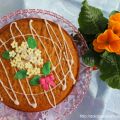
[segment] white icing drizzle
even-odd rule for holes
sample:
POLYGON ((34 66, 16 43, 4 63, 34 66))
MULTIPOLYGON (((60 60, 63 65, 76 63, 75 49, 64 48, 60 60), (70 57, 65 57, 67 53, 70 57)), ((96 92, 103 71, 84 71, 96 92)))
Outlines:
POLYGON ((25 37, 22 33, 20 29, 18 27, 16 22, 12 22, 10 25, 10 32, 12 36, 13 40, 15 40, 15 38, 12 31, 12 25, 14 24, 17 29, 20 33, 20 34, 23 38, 25 42, 26 41, 25 37))
POLYGON ((3 101, 3 98, 0 94, 0 101, 3 101))
MULTIPOLYGON (((11 40, 16 40, 15 38, 22 36, 25 41, 26 41, 25 36, 32 35, 34 39, 36 35, 40 42, 43 47, 48 58, 51 63, 52 67, 52 69, 54 72, 56 76, 59 81, 59 85, 58 83, 54 88, 53 87, 52 89, 50 85, 49 88, 50 90, 46 91, 44 90, 45 91, 39 94, 45 94, 46 97, 49 103, 52 107, 56 107, 56 101, 55 96, 53 92, 53 91, 57 86, 62 85, 62 90, 65 90, 67 87, 66 82, 66 78, 69 72, 74 84, 76 81, 72 72, 72 66, 74 63, 73 57, 71 52, 69 46, 68 46, 62 31, 61 27, 58 25, 59 30, 61 35, 62 35, 63 40, 65 49, 65 52, 62 53, 62 48, 62 44, 61 44, 59 39, 56 34, 55 31, 51 25, 45 20, 45 24, 49 35, 50 37, 50 39, 44 36, 42 36, 38 35, 36 31, 33 27, 32 24, 33 20, 30 20, 29 22, 29 26, 31 33, 31 34, 29 34, 23 35, 22 32, 17 25, 17 23, 15 22, 11 23, 10 26, 10 30, 12 37, 13 38, 11 38, 5 42, 4 41, 3 43, 1 39, 2 44, 0 47, 1 48, 4 44, 5 49, 8 50, 5 44, 11 40), (55 50, 57 57, 58 61, 57 65, 55 65, 53 64, 49 54, 44 44, 41 39, 42 37, 51 41, 55 50), (63 68, 61 64, 62 56, 63 53, 64 57, 64 61, 65 59, 66 61, 69 69, 65 74, 63 68), (60 66, 60 68, 64 77, 61 81, 56 71, 56 69, 59 64, 60 66), (12 31, 12 27, 13 23, 18 31, 19 31, 20 35, 16 36, 14 36, 12 31), (50 33, 50 29, 55 36, 58 43, 54 42, 54 41, 51 34, 50 33), (48 92, 52 92, 51 93, 53 99, 53 103, 50 99, 48 95, 48 92), (68 57, 68 53, 66 52, 69 52, 71 58, 68 57), (59 51, 59 55, 57 51, 57 50, 58 47, 59 51), (71 60, 71 61, 69 60, 70 58, 71 60), (57 45, 57 48, 56 47, 57 45)), ((16 94, 14 93, 20 94, 24 94, 27 101, 29 105, 35 108, 37 107, 37 103, 34 95, 40 95, 38 94, 33 94, 31 87, 29 84, 28 80, 26 78, 26 81, 28 85, 29 91, 30 89, 30 94, 26 94, 26 93, 20 80, 18 80, 21 88, 23 92, 24 93, 15 92, 12 87, 8 74, 3 63, 2 62, 1 58, 0 61, 3 67, 5 72, 8 79, 9 85, 10 83, 10 88, 6 87, 0 79, 0 82, 1 84, 4 89, 10 98, 14 103, 19 105, 19 101, 18 100, 14 100, 10 94, 9 93, 7 89, 11 90, 16 98, 17 98, 16 94), (31 103, 28 97, 28 95, 31 95, 34 101, 34 103, 31 103)), ((2 98, 1 96, 0 98, 2 98)))
MULTIPOLYGON (((28 79, 26 79, 27 84, 29 88, 31 95, 34 101, 34 103, 30 103, 30 101, 24 89, 20 80, 18 80, 22 90, 24 94, 29 105, 33 107, 34 108, 38 107, 37 106, 37 103, 32 91, 32 90, 29 84, 28 79)), ((12 23, 11 23, 10 27, 10 31, 13 38, 14 36, 12 30, 12 25, 14 24, 17 29, 20 33, 20 34, 23 38, 25 42, 26 40, 24 36, 21 31, 17 25, 17 24, 18 23, 14 22, 12 23)), ((14 39, 15 41, 15 38, 14 39)))
MULTIPOLYGON (((32 26, 32 24, 33 20, 30 20, 30 24, 31 32, 34 38, 35 38, 33 32, 34 31, 39 40, 45 51, 50 61, 53 68, 55 68, 49 55, 46 48, 41 39, 40 37, 39 39, 39 36, 35 30, 32 26)), ((57 78, 61 84, 62 85, 64 85, 60 79, 55 69, 52 70, 54 71, 56 76, 57 76, 57 78)))
POLYGON ((72 71, 72 66, 74 63, 73 57, 71 53, 70 49, 65 39, 65 36, 64 36, 61 28, 59 24, 58 26, 63 39, 65 48, 66 49, 65 52, 63 53, 67 62, 69 69, 71 77, 73 81, 73 84, 77 83, 76 82, 75 78, 72 71), (69 52, 71 57, 71 61, 69 60, 67 52, 67 49, 68 49, 69 52), (66 47, 67 47, 67 48, 66 48, 66 47))
MULTIPOLYGON (((65 74, 63 70, 63 68, 61 64, 61 59, 60 61, 59 56, 57 52, 56 48, 54 44, 54 41, 50 33, 50 31, 48 27, 49 24, 49 26, 55 35, 56 35, 53 29, 49 23, 45 20, 46 27, 52 42, 54 48, 57 56, 57 58, 60 64, 60 66, 63 76, 65 76, 65 74)), ((65 90, 66 88, 66 82, 64 82, 64 84, 62 86, 62 90, 65 90)), ((66 81, 66 77, 64 77, 64 81, 66 81)), ((59 40, 59 44, 62 46, 60 43, 60 42, 59 40)))
POLYGON ((47 98, 50 105, 54 108, 56 107, 56 100, 54 94, 50 85, 49 86, 51 92, 51 96, 52 94, 54 104, 52 103, 46 91, 44 90, 46 98, 47 98))
POLYGON ((37 104, 35 103, 31 104, 33 103, 30 103, 30 101, 27 95, 26 94, 24 89, 20 80, 18 80, 22 90, 24 94, 26 99, 27 99, 28 104, 34 108, 38 107, 37 106, 37 104))
POLYGON ((1 63, 7 77, 8 81, 8 82, 13 93, 13 95, 14 95, 16 100, 14 100, 8 91, 5 87, 2 81, 0 79, 0 82, 4 89, 7 93, 11 100, 17 105, 19 105, 19 102, 15 93, 11 84, 10 79, 8 75, 7 71, 1 59, 0 58, 0 63, 1 63))
MULTIPOLYGON (((8 73, 2 61, 2 59, 0 59, 0 61, 4 70, 8 80, 8 82, 12 91, 15 98, 14 103, 17 105, 19 105, 19 102, 14 90, 10 81, 10 77, 9 79, 8 73)), ((7 45, 6 47, 6 43, 5 45, 1 39, 0 40, 1 44, 2 43, 6 50, 8 50, 7 45)))
MULTIPOLYGON (((5 44, 9 42, 9 41, 13 39, 13 38, 9 38, 7 41, 3 42, 4 43, 0 45, 0 49, 3 45, 4 44, 5 44)), ((40 36, 39 34, 39 38, 43 38, 47 40, 51 40, 50 39, 44 36, 40 36)), ((27 36, 31 36, 31 34, 27 34, 23 35, 24 37, 27 36)), ((15 36, 14 38, 18 38, 22 36, 20 35, 15 36)), ((61 49, 56 42, 55 44, 59 49, 60 50, 61 49)), ((36 36, 38 35, 33 35, 36 36)))

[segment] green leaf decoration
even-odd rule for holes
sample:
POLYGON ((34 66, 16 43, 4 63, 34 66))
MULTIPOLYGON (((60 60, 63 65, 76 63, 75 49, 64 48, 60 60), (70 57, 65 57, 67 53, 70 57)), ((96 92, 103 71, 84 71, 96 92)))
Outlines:
POLYGON ((82 31, 82 33, 87 34, 95 35, 104 31, 107 26, 108 21, 103 15, 101 10, 97 8, 93 7, 89 5, 88 4, 87 0, 84 0, 83 4, 82 2, 83 5, 81 9, 81 11, 79 15, 78 22, 80 27, 80 31, 82 31))
POLYGON ((37 75, 33 77, 29 82, 31 86, 34 86, 39 85, 39 81, 40 77, 41 76, 37 75))
POLYGON ((2 57, 5 59, 9 60, 10 58, 9 51, 5 51, 4 53, 3 51, 2 57))
POLYGON ((87 45, 88 45, 89 49, 93 48, 93 47, 92 43, 96 36, 97 35, 90 35, 82 33, 82 30, 81 32, 79 28, 79 30, 80 32, 86 41, 87 45))
POLYGON ((101 55, 96 52, 92 50, 88 50, 85 55, 82 56, 82 59, 84 63, 91 67, 95 66, 99 66, 101 57, 99 56, 101 55))
POLYGON ((111 12, 109 16, 110 18, 110 16, 115 14, 116 13, 120 13, 120 12, 115 10, 111 12))
POLYGON ((33 37, 29 36, 27 41, 29 48, 33 49, 37 47, 37 43, 35 39, 33 37))
POLYGON ((18 71, 17 71, 15 75, 15 79, 22 79, 26 78, 27 74, 27 71, 25 70, 20 70, 18 71))
POLYGON ((120 56, 116 54, 107 52, 105 52, 105 54, 104 52, 102 56, 101 54, 102 59, 100 65, 100 71, 101 73, 100 78, 104 81, 110 86, 113 88, 115 88, 120 89, 120 56))
POLYGON ((50 70, 51 64, 49 61, 47 62, 43 65, 42 72, 42 74, 46 75, 50 74, 50 70))

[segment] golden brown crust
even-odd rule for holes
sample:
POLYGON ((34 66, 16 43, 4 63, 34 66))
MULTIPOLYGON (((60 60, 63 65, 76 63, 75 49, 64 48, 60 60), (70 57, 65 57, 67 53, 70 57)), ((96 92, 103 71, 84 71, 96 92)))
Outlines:
MULTIPOLYGON (((43 92, 44 92, 41 86, 32 86, 32 90, 34 94, 39 94, 40 95, 35 95, 36 100, 38 105, 37 108, 32 108, 28 103, 24 95, 18 93, 23 93, 19 84, 18 82, 19 81, 14 79, 14 75, 15 73, 14 68, 11 67, 10 62, 10 61, 5 60, 1 57, 3 52, 5 51, 5 48, 4 47, 0 47, 0 53, 0 57, 5 65, 9 75, 13 88, 17 93, 16 94, 20 103, 20 105, 16 105, 12 102, 3 88, 0 83, 0 93, 3 98, 3 103, 12 108, 23 111, 32 112, 47 110, 47 109, 51 108, 51 106, 46 98, 45 94, 40 94, 38 93, 43 92)), ((79 71, 79 59, 77 49, 74 43, 73 42, 72 38, 66 31, 62 29, 64 35, 66 39, 67 43, 70 48, 71 52, 73 56, 74 61, 74 65, 72 66, 72 70, 74 75, 77 81, 77 79, 79 71)), ((53 90, 53 91, 55 95, 57 105, 58 104, 65 99, 72 89, 73 87, 73 82, 70 77, 70 74, 67 78, 67 89, 64 91, 62 91, 61 85, 60 85, 53 90)), ((35 18, 31 18, 33 21, 33 26, 39 35, 44 36, 48 38, 50 38, 50 37, 45 26, 44 20, 35 18)), ((53 49, 51 41, 46 39, 46 38, 41 37, 41 38, 45 45, 49 53, 50 55, 51 53, 51 58, 52 62, 56 65, 58 61, 54 50, 53 49)), ((23 33, 24 34, 30 34, 29 24, 30 18, 26 19, 24 19, 18 20, 16 21, 18 25, 18 26, 23 33)), ((3 42, 5 42, 11 38, 12 37, 10 33, 10 25, 11 24, 7 25, 0 30, 0 37, 3 42)), ((1 63, 0 66, 0 78, 7 87, 10 88, 9 84, 8 84, 6 75, 3 69, 1 63)), ((60 34, 58 27, 58 25, 50 21, 48 21, 50 25, 54 28, 55 32, 61 43, 63 45, 62 37, 60 34)), ((45 62, 46 61, 48 60, 47 54, 46 56, 45 51, 38 41, 38 47, 42 52, 42 56, 45 62)), ((27 84, 26 80, 21 80, 21 81, 26 93, 29 94, 30 94, 30 91, 27 84)), ((61 79, 63 79, 63 75, 61 73, 60 66, 58 66, 56 71, 61 79)), ((20 34, 16 29, 14 25, 13 26, 12 28, 14 35, 15 36, 21 35, 20 34)), ((63 60, 62 65, 64 71, 65 73, 68 69, 68 68, 65 62, 63 60)), ((24 39, 20 36, 15 39, 17 40, 19 44, 24 39)), ((52 31, 50 31, 53 38, 56 43, 57 43, 57 40, 55 36, 52 31)), ((12 39, 6 44, 9 50, 11 47, 10 45, 12 41, 12 39)), ((48 94, 50 98, 50 100, 54 100, 53 99, 50 92, 48 92, 48 94)), ((55 77, 55 83, 58 84, 59 82, 57 79, 56 75, 55 77)), ((29 95, 28 96, 31 102, 33 102, 31 95, 29 95)), ((10 93, 13 97, 14 98, 13 94, 12 94, 11 90, 8 89, 10 93)), ((36 36, 36 40, 39 41, 37 37, 36 36)), ((1 46, 2 43, 0 43, 0 46, 1 46)), ((57 49, 58 51, 59 53, 59 49, 57 49)), ((68 56, 70 57, 69 53, 68 56)), ((26 38, 28 37, 27 35, 26 38)), ((64 52, 64 47, 63 50, 64 52)))

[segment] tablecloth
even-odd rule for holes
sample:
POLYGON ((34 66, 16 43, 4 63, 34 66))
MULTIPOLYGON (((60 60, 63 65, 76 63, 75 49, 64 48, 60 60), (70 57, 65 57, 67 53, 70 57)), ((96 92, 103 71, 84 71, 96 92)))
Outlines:
MULTIPOLYGON (((89 119, 96 120, 120 120, 120 90, 116 90, 109 87, 103 82, 100 80, 99 75, 100 74, 98 70, 92 72, 92 78, 90 84, 89 89, 86 95, 83 100, 82 104, 80 104, 78 108, 72 114, 65 119, 70 120, 84 120, 82 119, 89 120, 89 119)), ((19 9, 32 8, 40 9, 44 9, 52 11, 59 14, 63 16, 70 21, 77 27, 78 27, 78 23, 77 21, 81 6, 82 0, 10 0, 4 1, 6 0, 0 0, 0 17, 6 14, 19 9)), ((90 4, 99 8, 103 11, 105 16, 108 17, 108 13, 112 11, 113 10, 120 10, 120 0, 88 0, 88 1, 90 4)))

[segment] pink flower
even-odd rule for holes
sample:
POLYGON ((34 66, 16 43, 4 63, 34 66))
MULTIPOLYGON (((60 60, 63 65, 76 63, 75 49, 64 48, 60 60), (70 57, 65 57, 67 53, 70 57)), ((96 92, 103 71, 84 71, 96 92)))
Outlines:
POLYGON ((45 77, 40 78, 40 83, 44 90, 47 90, 45 91, 49 90, 49 85, 53 87, 55 86, 54 79, 55 79, 53 74, 51 74, 45 77))

